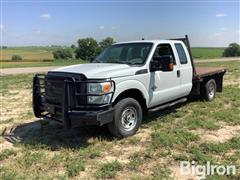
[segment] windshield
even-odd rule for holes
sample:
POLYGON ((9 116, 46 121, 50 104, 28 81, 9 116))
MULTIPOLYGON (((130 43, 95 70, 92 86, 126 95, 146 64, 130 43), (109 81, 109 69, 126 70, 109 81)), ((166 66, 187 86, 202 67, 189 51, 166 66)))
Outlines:
POLYGON ((152 46, 152 43, 126 43, 124 44, 119 44, 113 45, 108 48, 102 52, 99 56, 92 61, 94 63, 119 63, 124 64, 137 65, 144 64, 147 58, 152 46))

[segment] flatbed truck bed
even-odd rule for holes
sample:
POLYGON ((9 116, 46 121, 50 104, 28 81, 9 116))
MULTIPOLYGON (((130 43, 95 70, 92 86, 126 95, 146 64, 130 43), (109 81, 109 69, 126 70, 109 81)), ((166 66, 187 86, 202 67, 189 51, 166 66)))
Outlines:
POLYGON ((195 67, 196 73, 194 76, 194 79, 198 78, 197 79, 213 75, 225 73, 226 71, 226 69, 217 67, 195 67))

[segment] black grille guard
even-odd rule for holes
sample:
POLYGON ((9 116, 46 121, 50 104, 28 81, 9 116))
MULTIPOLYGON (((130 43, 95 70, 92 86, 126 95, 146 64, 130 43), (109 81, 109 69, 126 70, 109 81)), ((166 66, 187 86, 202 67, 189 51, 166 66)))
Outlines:
MULTIPOLYGON (((63 95, 61 98, 61 105, 54 104, 50 104, 46 102, 46 91, 45 86, 47 82, 46 77, 48 76, 44 74, 36 74, 33 79, 32 96, 32 104, 34 115, 39 118, 43 118, 52 119, 59 122, 63 123, 65 127, 70 128, 70 122, 68 119, 68 115, 70 112, 85 111, 104 109, 111 107, 112 98, 115 91, 115 84, 113 80, 109 79, 93 79, 77 80, 74 76, 63 81, 63 95), (84 84, 91 83, 100 83, 103 82, 111 82, 113 85, 113 91, 106 93, 97 94, 83 93, 79 93, 77 89, 77 85, 79 84, 86 83, 84 84), (91 104, 77 105, 76 103, 74 108, 70 107, 71 102, 70 102, 72 98, 69 97, 73 96, 75 100, 80 96, 99 96, 106 95, 108 94, 112 94, 109 104, 101 104, 97 105, 91 104), (59 113, 60 118, 54 118, 47 107, 52 106, 61 109, 60 115, 59 113), (69 87, 73 87, 73 94, 70 94, 69 87)), ((55 80, 51 80, 51 82, 54 82, 55 80)), ((60 82, 58 81, 56 79, 56 82, 60 82)))

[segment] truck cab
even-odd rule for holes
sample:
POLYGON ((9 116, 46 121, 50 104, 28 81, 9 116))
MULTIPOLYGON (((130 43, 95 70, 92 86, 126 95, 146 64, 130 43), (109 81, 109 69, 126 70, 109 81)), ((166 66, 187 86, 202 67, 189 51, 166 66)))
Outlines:
POLYGON ((218 71, 205 78, 196 75, 196 70, 188 47, 181 38, 180 40, 152 40, 132 41, 113 44, 113 45, 106 49, 89 64, 83 64, 64 67, 50 71, 45 75, 35 75, 33 82, 33 109, 36 117, 42 117, 58 121, 68 128, 85 125, 101 125, 106 124, 112 134, 119 137, 123 137, 135 134, 141 125, 143 114, 149 110, 161 107, 168 107, 179 102, 183 102, 191 93, 199 94, 203 92, 207 100, 211 100, 214 98, 216 91, 221 91, 222 85, 222 77, 226 70, 218 71), (210 85, 203 87, 210 81, 210 85), (202 82, 205 82, 203 86, 202 82))

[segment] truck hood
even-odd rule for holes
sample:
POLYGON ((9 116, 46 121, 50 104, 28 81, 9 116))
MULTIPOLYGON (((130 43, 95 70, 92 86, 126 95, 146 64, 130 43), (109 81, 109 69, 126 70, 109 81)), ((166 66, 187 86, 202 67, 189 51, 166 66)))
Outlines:
POLYGON ((131 66, 126 64, 122 64, 106 63, 88 63, 90 64, 85 64, 75 65, 64 67, 49 71, 50 72, 61 72, 74 73, 83 74, 89 79, 96 79, 113 78, 126 76, 130 76, 135 74, 140 68, 140 67, 131 66))

